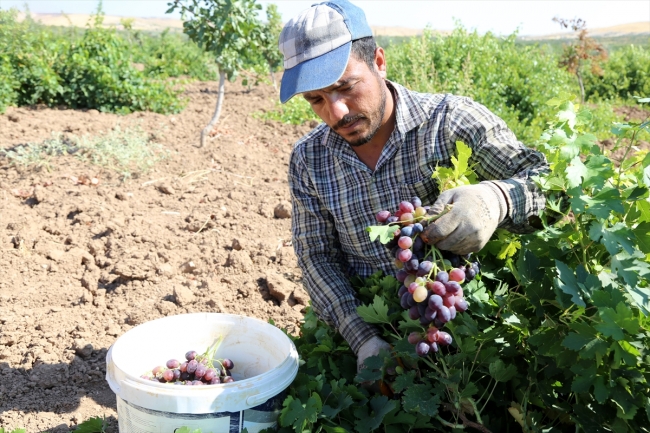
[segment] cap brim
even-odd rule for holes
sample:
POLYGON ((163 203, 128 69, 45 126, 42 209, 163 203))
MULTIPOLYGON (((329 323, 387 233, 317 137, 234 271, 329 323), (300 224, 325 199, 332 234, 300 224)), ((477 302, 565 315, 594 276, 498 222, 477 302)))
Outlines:
POLYGON ((290 69, 285 70, 281 82, 280 99, 283 104, 295 95, 301 93, 321 89, 329 86, 336 82, 343 74, 347 66, 351 49, 351 42, 349 42, 323 55, 303 62, 290 69))

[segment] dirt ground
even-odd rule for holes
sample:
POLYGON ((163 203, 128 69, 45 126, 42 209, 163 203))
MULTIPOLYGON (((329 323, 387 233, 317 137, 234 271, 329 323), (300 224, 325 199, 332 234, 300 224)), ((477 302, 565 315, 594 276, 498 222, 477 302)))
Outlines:
POLYGON ((221 121, 205 148, 197 148, 199 132, 211 117, 217 95, 217 83, 189 84, 186 94, 190 102, 180 115, 138 113, 122 116, 97 112, 42 108, 10 108, 0 119, 0 147, 5 149, 29 142, 41 142, 56 131, 76 135, 104 133, 112 128, 138 125, 172 153, 145 175, 123 182, 118 174, 82 163, 71 155, 51 159, 39 169, 11 167, 0 157, 0 428, 24 428, 29 432, 66 432, 92 416, 107 416, 110 432, 117 432, 116 400, 105 379, 105 357, 108 349, 122 333, 141 323, 164 316, 198 311, 235 313, 273 321, 279 326, 295 332, 308 300, 290 241, 290 207, 286 173, 292 143, 310 128, 260 121, 251 114, 273 107, 276 96, 269 85, 247 89, 229 82, 221 121), (97 178, 97 186, 83 180, 97 178))

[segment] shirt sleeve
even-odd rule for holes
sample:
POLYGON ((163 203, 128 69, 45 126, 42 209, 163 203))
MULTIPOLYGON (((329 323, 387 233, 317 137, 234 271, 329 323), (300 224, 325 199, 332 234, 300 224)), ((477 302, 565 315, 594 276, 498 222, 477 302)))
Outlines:
POLYGON ((349 344, 356 354, 363 343, 379 333, 375 327, 365 322, 358 314, 356 309, 360 302, 357 298, 344 271, 345 267, 345 260, 341 250, 335 225, 331 214, 322 204, 314 187, 300 151, 297 147, 292 154, 289 166, 289 185, 292 198, 292 236, 294 249, 303 274, 304 285, 310 296, 315 313, 323 320, 336 328, 349 344))
POLYGON ((470 162, 481 181, 490 181, 502 191, 508 206, 507 215, 499 226, 514 233, 529 233, 542 228, 539 217, 546 204, 546 199, 542 191, 537 186, 531 178, 549 172, 549 167, 543 154, 522 144, 507 126, 504 121, 478 102, 465 97, 456 97, 449 102, 449 110, 445 123, 450 145, 455 146, 456 141, 462 141, 472 149, 472 156, 470 162))

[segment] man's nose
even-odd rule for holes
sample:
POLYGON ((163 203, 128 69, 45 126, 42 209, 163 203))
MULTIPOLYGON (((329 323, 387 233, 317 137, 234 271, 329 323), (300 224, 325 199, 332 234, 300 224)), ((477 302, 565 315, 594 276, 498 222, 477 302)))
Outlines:
POLYGON ((349 109, 348 109, 346 101, 342 98, 335 95, 331 95, 328 99, 328 109, 330 116, 331 120, 335 123, 340 121, 344 117, 349 114, 349 109))

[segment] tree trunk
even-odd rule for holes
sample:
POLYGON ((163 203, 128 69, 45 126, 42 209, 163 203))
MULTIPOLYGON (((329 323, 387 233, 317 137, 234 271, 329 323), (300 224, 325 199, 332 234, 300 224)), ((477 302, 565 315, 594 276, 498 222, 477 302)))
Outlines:
POLYGON ((219 74, 220 75, 219 84, 218 97, 215 111, 208 125, 202 130, 200 138, 200 147, 204 147, 206 138, 210 133, 214 127, 217 123, 220 116, 225 90, 225 86, 226 74, 224 71, 220 71, 219 74))
POLYGON ((275 76, 270 62, 268 62, 269 68, 269 72, 274 89, 275 90, 277 91, 277 86, 275 76))
POLYGON ((576 72, 576 74, 578 79, 581 95, 581 104, 583 104, 584 106, 585 100, 585 92, 583 80, 579 68, 576 72))

